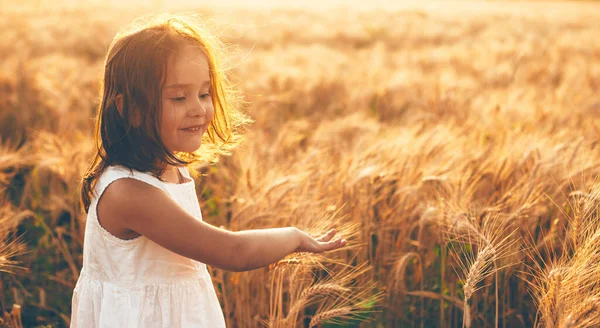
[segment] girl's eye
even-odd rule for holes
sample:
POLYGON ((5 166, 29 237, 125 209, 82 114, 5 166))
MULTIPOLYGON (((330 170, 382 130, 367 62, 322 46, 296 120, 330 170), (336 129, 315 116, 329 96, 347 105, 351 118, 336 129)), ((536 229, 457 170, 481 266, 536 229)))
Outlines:
MULTIPOLYGON (((171 99, 175 102, 180 103, 182 103, 186 101, 186 97, 184 96, 180 97, 170 98, 171 99)), ((199 98, 203 100, 208 98, 210 97, 210 93, 203 93, 205 94, 201 94, 199 98)))

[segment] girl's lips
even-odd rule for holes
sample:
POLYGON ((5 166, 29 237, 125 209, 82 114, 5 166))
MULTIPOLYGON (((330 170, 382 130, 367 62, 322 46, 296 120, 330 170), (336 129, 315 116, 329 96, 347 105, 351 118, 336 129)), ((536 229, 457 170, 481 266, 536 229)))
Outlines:
POLYGON ((194 126, 185 127, 187 128, 182 128, 182 130, 192 129, 197 128, 201 128, 199 129, 203 128, 203 125, 192 125, 194 126))
POLYGON ((188 133, 197 134, 202 134, 206 131, 207 127, 207 125, 197 125, 186 128, 179 129, 181 130, 188 133))

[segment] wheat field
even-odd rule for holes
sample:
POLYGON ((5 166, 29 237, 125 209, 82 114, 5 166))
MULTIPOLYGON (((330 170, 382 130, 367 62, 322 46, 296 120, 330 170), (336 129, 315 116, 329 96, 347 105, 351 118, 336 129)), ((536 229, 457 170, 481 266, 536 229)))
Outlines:
POLYGON ((196 186, 205 221, 234 231, 292 225, 316 233, 334 225, 349 241, 347 247, 325 254, 294 254, 271 266, 241 274, 209 268, 229 327, 600 327, 600 179, 600 5, 592 2, 387 2, 311 1, 293 4, 265 0, 252 7, 241 1, 187 3, 183 1, 124 4, 117 1, 78 3, 0 1, 0 327, 68 327, 71 297, 81 266, 85 216, 79 203, 78 185, 93 150, 92 134, 106 49, 119 27, 146 13, 192 11, 201 14, 215 33, 230 45, 228 61, 254 121, 241 147, 215 165, 197 166, 196 186))

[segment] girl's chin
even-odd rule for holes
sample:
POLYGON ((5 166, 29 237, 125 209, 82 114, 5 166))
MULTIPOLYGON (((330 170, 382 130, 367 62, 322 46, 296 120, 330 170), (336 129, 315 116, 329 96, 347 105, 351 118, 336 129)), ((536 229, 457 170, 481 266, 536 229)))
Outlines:
POLYGON ((192 145, 183 145, 174 149, 176 149, 175 152, 186 152, 191 153, 196 151, 200 148, 201 144, 200 141, 199 143, 192 145))

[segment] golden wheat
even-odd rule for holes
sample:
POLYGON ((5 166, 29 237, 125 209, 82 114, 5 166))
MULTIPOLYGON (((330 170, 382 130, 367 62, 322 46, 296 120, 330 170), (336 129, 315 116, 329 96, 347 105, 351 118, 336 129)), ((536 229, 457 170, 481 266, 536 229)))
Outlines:
MULTIPOLYGON (((231 57, 225 59, 247 100, 249 112, 255 120, 241 148, 215 166, 199 165, 196 182, 205 221, 232 230, 294 225, 318 234, 334 225, 352 243, 343 250, 322 255, 297 254, 261 270, 242 273, 212 271, 228 326, 253 327, 260 323, 274 327, 303 326, 311 315, 314 324, 364 314, 384 326, 459 326, 463 325, 506 326, 598 326, 600 320, 592 309, 599 294, 597 285, 600 238, 598 233, 598 182, 593 178, 599 174, 600 49, 600 7, 590 2, 445 2, 433 7, 423 2, 376 2, 382 10, 332 10, 322 2, 313 8, 265 10, 207 5, 200 9, 214 29, 231 46, 231 57), (318 286, 339 290, 324 297, 318 286), (524 296, 530 291, 534 302, 524 296)), ((28 254, 0 254, 31 270, 26 280, 19 275, 2 276, 4 305, 22 301, 24 325, 57 324, 68 327, 69 301, 82 259, 84 223, 77 197, 77 186, 93 147, 91 133, 107 44, 120 26, 149 8, 125 11, 106 5, 42 5, 43 11, 21 2, 8 5, 0 20, 0 179, 0 241, 8 231, 26 231, 28 254)), ((174 10, 177 3, 164 4, 159 10, 174 10)))
POLYGON ((331 310, 325 311, 320 312, 312 318, 309 324, 309 327, 314 327, 323 322, 327 320, 329 320, 333 318, 341 318, 352 312, 352 308, 350 307, 342 307, 331 310))

